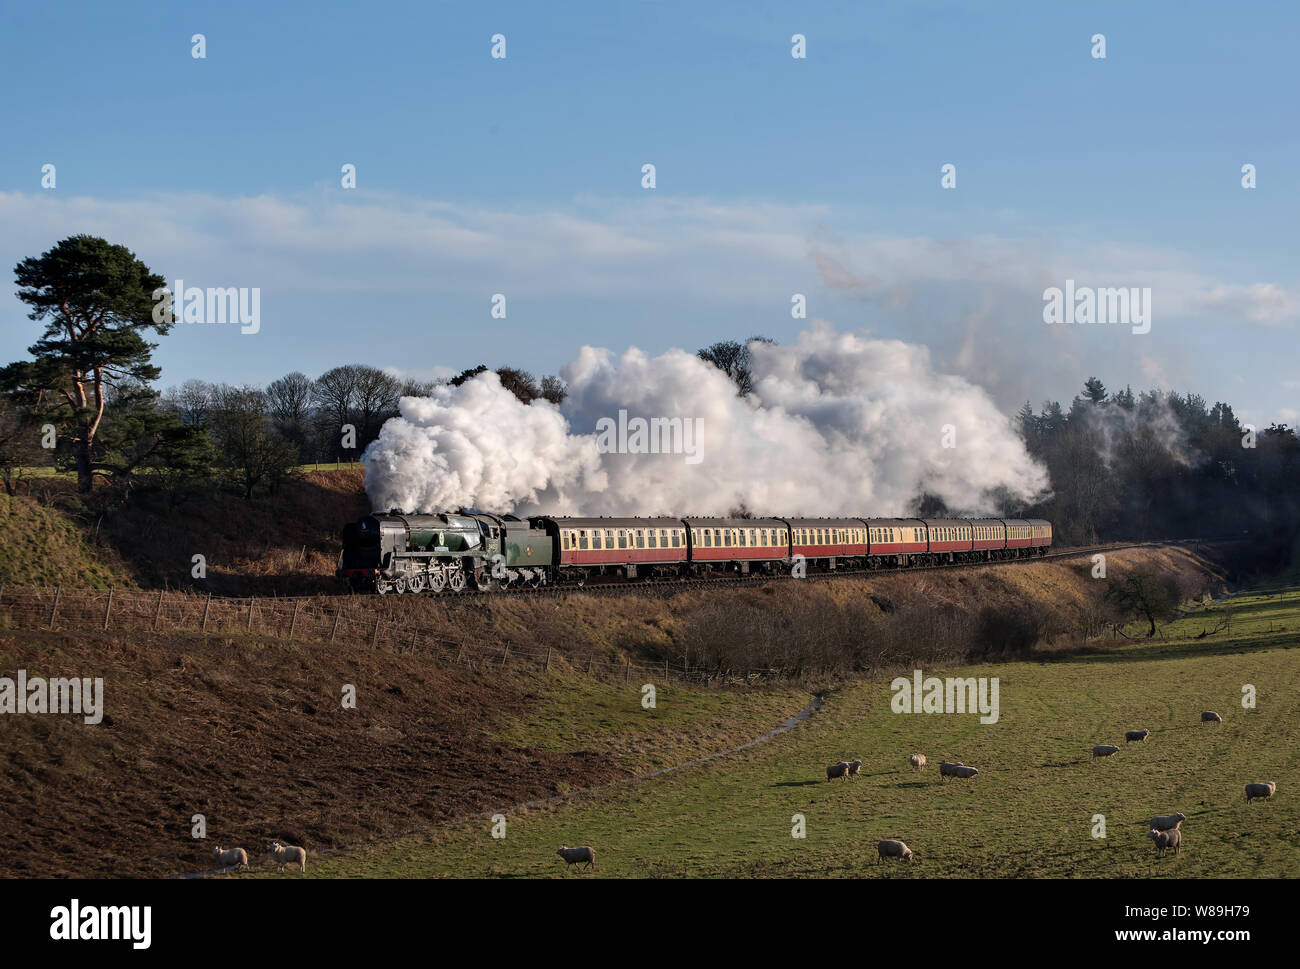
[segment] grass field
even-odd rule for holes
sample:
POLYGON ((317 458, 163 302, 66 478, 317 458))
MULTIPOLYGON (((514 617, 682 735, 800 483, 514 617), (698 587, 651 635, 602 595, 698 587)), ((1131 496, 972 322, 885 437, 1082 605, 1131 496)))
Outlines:
MULTIPOLYGON (((559 844, 590 844, 597 849, 598 871, 584 877, 1271 877, 1300 875, 1300 802, 1296 798, 1300 737, 1300 589, 1295 585, 1237 597, 1172 623, 1158 640, 1134 640, 1103 652, 956 670, 925 670, 926 675, 996 676, 1000 683, 1000 720, 983 726, 974 715, 893 714, 887 681, 849 686, 828 694, 825 708, 805 724, 764 744, 662 777, 623 782, 539 808, 507 811, 507 838, 494 840, 487 817, 442 825, 421 836, 312 857, 309 876, 441 876, 562 877, 567 873, 554 852, 559 844), (1146 836, 1148 818, 1175 811, 1186 815, 1182 854, 1158 858, 1146 836), (902 838, 919 854, 917 864, 877 864, 875 842, 881 838, 902 838), (858 757, 865 761, 860 779, 825 782, 825 764, 858 757), (981 770, 974 779, 940 783, 939 760, 960 760, 981 770), (1271 801, 1244 803, 1245 783, 1276 780, 1279 792, 1271 801), (1110 759, 1090 760, 1092 745, 1113 742, 1124 748, 1110 759), (1147 743, 1124 745, 1125 729, 1151 728, 1147 743), (929 769, 914 774, 906 763, 913 750, 928 755, 929 769), (1221 726, 1199 724, 1201 710, 1215 710, 1225 718, 1221 726), (806 838, 790 836, 795 814, 806 818, 806 838), (1246 684, 1258 693, 1254 710, 1241 705, 1246 684), (1105 818, 1105 837, 1093 837, 1097 814, 1105 818)), ((642 716, 637 688, 592 687, 593 692, 554 699, 545 711, 505 726, 503 734, 568 751, 595 743, 604 722, 652 748, 653 719, 639 730, 629 726, 642 716)), ((659 716, 675 701, 663 695, 659 716)))

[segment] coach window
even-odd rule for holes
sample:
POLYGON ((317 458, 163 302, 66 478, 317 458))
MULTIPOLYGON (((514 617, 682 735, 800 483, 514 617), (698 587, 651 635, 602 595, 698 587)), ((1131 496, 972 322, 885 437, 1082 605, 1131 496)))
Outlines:
POLYGON ((620 529, 618 532, 618 548, 625 549, 628 547, 628 543, 626 530, 620 529))
POLYGON ((657 548, 657 535, 655 529, 647 529, 648 547, 653 548, 657 548))
POLYGON ((703 539, 703 545, 706 547, 712 547, 712 529, 705 529, 702 531, 703 539))
POLYGON ((602 549, 602 533, 599 529, 592 532, 592 548, 596 550, 602 549))
POLYGON ((588 548, 588 538, 586 530, 579 530, 578 534, 579 538, 579 550, 585 550, 588 548))
POLYGON ((605 540, 605 549, 615 549, 614 534, 613 530, 605 530, 604 534, 605 540))
POLYGON ((645 537, 643 529, 637 529, 635 533, 636 537, 636 548, 645 548, 645 537))
POLYGON ((732 529, 722 529, 722 536, 724 547, 730 547, 732 544, 732 529))

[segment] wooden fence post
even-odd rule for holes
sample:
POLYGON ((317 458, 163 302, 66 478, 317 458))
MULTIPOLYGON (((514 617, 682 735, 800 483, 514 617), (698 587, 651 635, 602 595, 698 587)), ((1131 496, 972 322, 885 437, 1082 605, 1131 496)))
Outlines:
POLYGON ((456 658, 456 662, 459 663, 461 659, 464 650, 464 646, 463 642, 458 644, 458 650, 456 658))
POLYGON ((372 649, 377 647, 377 643, 380 625, 380 619, 376 619, 372 639, 372 649))
POLYGON ((631 661, 632 660, 628 659, 625 671, 625 684, 629 683, 631 665, 631 661))
POLYGON ((586 672, 588 674, 590 674, 592 666, 592 657, 593 653, 589 652, 588 662, 586 672))
POLYGON ((56 587, 56 593, 52 607, 48 623, 48 628, 52 630, 54 627, 55 618, 61 595, 61 584, 56 587))
POLYGON ((291 621, 291 624, 288 638, 293 639, 296 629, 296 624, 298 619, 299 611, 301 604, 301 599, 295 601, 295 605, 291 621))
POLYGON ((668 661, 666 657, 664 664, 664 682, 667 683, 668 679, 668 661))
POLYGON ((110 586, 102 627, 105 631, 109 629, 110 618, 112 602, 113 602, 113 590, 110 586))
POLYGON ((246 632, 251 633, 253 622, 254 612, 256 599, 253 597, 249 597, 249 609, 246 632))
POLYGON ((334 643, 341 615, 341 605, 337 610, 335 619, 332 628, 329 640, 330 643, 334 643))
POLYGON ((201 632, 206 632, 211 600, 211 593, 206 598, 201 623, 201 632))
POLYGON ((160 589, 153 622, 153 629, 156 630, 160 619, 161 611, 163 602, 164 590, 160 589))
POLYGON ((508 656, 509 645, 507 643, 503 650, 502 668, 506 665, 506 661, 508 656))
POLYGON ((544 671, 549 672, 550 661, 551 657, 551 647, 548 646, 547 651, 545 663, 544 671))

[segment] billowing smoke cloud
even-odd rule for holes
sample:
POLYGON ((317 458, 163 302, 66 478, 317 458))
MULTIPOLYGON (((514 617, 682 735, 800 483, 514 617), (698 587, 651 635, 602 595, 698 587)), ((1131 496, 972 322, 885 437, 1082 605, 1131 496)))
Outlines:
POLYGON ((562 372, 570 393, 560 408, 541 400, 524 406, 488 372, 457 388, 439 387, 432 398, 407 398, 364 455, 368 493, 376 510, 439 511, 471 506, 499 513, 722 515, 742 503, 756 514, 878 516, 906 514, 920 494, 936 496, 952 510, 972 514, 996 511, 991 494, 1000 490, 1028 502, 1047 489, 1047 477, 986 393, 960 377, 935 373, 925 347, 837 332, 819 323, 790 346, 753 346, 754 393, 743 399, 723 372, 682 349, 651 357, 633 347, 617 358, 609 350, 586 347, 562 372), (633 432, 635 418, 680 419, 699 434, 663 441, 681 445, 675 453, 613 453, 604 446, 618 441, 607 426, 621 424, 633 432))

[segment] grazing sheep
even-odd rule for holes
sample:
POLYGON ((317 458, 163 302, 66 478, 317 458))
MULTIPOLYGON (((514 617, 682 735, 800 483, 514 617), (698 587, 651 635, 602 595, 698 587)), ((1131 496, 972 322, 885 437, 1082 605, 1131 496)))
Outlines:
POLYGON ((561 846, 555 853, 566 862, 566 874, 570 865, 578 863, 585 863, 585 868, 595 868, 595 853, 593 848, 589 846, 573 847, 561 846))
POLYGON ((907 847, 905 843, 899 840, 880 840, 878 844, 878 863, 883 862, 887 858, 907 859, 910 863, 914 858, 914 852, 907 847))
POLYGON ((1246 802, 1249 803, 1256 798, 1269 798, 1276 792, 1276 782, 1270 781, 1271 782, 1253 783, 1249 783, 1245 785, 1246 802))
POLYGON ((1100 757, 1108 757, 1118 752, 1120 748, 1114 745, 1095 745, 1092 750, 1094 760, 1100 757))
POLYGON ((927 761, 925 755, 919 754, 912 754, 909 759, 909 761, 912 767, 917 770, 922 770, 925 768, 927 761))
POLYGON ((862 762, 860 759, 856 759, 848 764, 848 776, 860 776, 862 762))
POLYGON ((940 762, 940 769, 941 783, 944 777, 965 778, 969 778, 976 775, 980 772, 972 767, 968 767, 960 762, 954 763, 940 762))
POLYGON ((1164 816, 1158 816, 1151 819, 1149 826, 1154 831, 1161 832, 1180 827, 1181 822, 1186 820, 1186 816, 1181 813, 1164 816))
POLYGON ((850 766, 849 762, 843 761, 838 762, 838 763, 828 766, 826 770, 828 781, 840 777, 847 777, 850 766))
POLYGON ((301 872, 305 873, 306 859, 306 852, 304 848, 296 846, 286 846, 274 840, 271 844, 271 853, 275 861, 280 864, 280 871, 284 871, 287 864, 297 864, 301 872))
POLYGON ((1209 722, 1222 723, 1222 717, 1215 712, 1208 711, 1201 714, 1201 722, 1204 723, 1209 722))
POLYGON ((1133 742, 1144 742, 1150 734, 1150 729, 1127 731, 1125 734, 1126 743, 1133 742))
POLYGON ((1181 844, 1181 829, 1177 826, 1164 831, 1158 831, 1152 828, 1147 836, 1154 841, 1159 855, 1163 856, 1166 849, 1173 847, 1175 854, 1178 854, 1181 844))
POLYGON ((247 853, 242 848, 235 848, 224 851, 217 845, 212 852, 219 868, 227 868, 233 866, 240 868, 248 867, 247 853))

